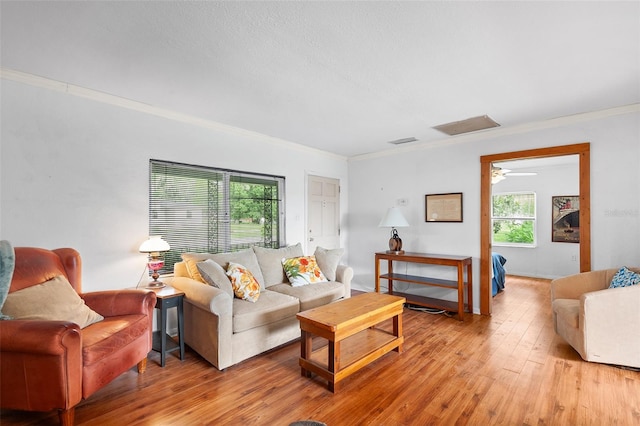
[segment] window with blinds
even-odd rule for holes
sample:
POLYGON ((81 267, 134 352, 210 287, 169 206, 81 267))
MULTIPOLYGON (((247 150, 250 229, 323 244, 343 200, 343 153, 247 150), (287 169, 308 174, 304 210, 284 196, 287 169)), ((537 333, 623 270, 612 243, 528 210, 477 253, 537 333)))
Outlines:
POLYGON ((256 245, 277 249, 284 241, 284 177, 257 174, 154 160, 150 160, 149 209, 149 235, 160 235, 170 244, 171 250, 165 254, 165 265, 162 272, 172 272, 174 263, 181 261, 181 254, 187 252, 200 252, 215 253, 241 250, 256 245))

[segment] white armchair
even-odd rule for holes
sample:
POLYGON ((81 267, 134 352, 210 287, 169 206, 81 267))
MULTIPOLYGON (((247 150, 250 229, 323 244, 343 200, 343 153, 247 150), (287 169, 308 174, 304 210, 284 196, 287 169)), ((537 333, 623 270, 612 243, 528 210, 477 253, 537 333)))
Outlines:
MULTIPOLYGON (((587 361, 640 368, 640 295, 640 284, 621 288, 609 288, 610 282, 619 269, 607 269, 582 273, 553 280, 551 284, 551 297, 554 327, 557 334, 562 337, 587 361)), ((628 268, 635 272, 640 272, 640 268, 628 268)))

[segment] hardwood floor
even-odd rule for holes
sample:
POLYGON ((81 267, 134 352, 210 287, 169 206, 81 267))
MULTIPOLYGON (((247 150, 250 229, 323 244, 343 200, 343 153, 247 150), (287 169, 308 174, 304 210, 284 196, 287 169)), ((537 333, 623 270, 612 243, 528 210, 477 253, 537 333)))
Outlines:
MULTIPOLYGON (((159 367, 159 354, 152 352, 145 375, 129 371, 79 405, 75 416, 77 425, 288 425, 296 420, 313 419, 331 426, 356 425, 640 425, 640 373, 611 366, 584 362, 574 350, 554 333, 551 321, 548 281, 527 279, 509 276, 505 291, 494 298, 494 314, 490 317, 467 314, 463 323, 451 318, 404 309, 404 353, 392 352, 345 380, 337 394, 329 393, 323 380, 302 378, 298 364, 299 341, 254 358, 220 372, 189 349, 183 362, 171 354, 164 369, 159 367)), ((56 413, 31 413, 3 410, 0 414, 1 425, 36 425, 57 423, 56 413)))

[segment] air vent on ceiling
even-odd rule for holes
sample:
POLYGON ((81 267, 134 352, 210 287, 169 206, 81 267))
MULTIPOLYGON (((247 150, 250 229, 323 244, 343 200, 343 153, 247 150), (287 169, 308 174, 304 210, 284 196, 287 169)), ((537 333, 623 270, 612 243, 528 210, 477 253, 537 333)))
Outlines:
POLYGON ((442 132, 448 135, 456 135, 501 126, 488 116, 484 115, 463 120, 435 126, 433 128, 442 132))
POLYGON ((414 137, 407 137, 409 138, 404 138, 391 141, 387 142, 395 145, 399 145, 416 141, 418 140, 414 137))

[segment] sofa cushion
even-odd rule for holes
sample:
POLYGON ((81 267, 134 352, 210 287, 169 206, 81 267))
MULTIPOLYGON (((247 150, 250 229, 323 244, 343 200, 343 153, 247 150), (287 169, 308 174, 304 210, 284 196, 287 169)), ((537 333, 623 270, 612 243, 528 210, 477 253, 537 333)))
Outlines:
POLYGON ((298 244, 276 249, 254 246, 253 248, 264 279, 264 285, 268 287, 270 285, 283 283, 288 281, 283 269, 281 261, 284 259, 302 256, 304 255, 301 244, 299 242, 298 244))
POLYGON ((60 275, 40 284, 28 287, 8 294, 3 307, 3 313, 14 319, 56 321, 68 321, 76 324, 84 328, 105 318, 89 308, 76 292, 68 281, 66 277, 60 275))
POLYGON ((262 291, 259 299, 254 303, 235 298, 233 300, 233 332, 237 333, 254 328, 270 324, 285 319, 295 317, 296 313, 300 311, 300 305, 298 299, 284 294, 267 290, 262 291))
POLYGON ((557 315, 558 319, 566 324, 578 329, 579 324, 579 320, 580 300, 574 299, 557 299, 552 302, 552 308, 553 312, 557 315))
POLYGON ((314 256, 301 256, 282 260, 282 264, 286 275, 292 286, 301 286, 328 281, 318 266, 314 256))
POLYGON ((260 286, 251 272, 247 270, 244 266, 233 262, 229 262, 228 270, 226 274, 229 276, 235 296, 241 299, 256 303, 260 295, 260 286))
POLYGON ((344 253, 344 249, 340 248, 336 249, 327 249, 320 247, 316 247, 314 254, 317 261, 318 265, 325 276, 329 281, 335 281, 336 277, 336 270, 341 258, 344 253))
POLYGON ((624 266, 619 269, 612 279, 609 288, 617 288, 640 284, 640 274, 639 274, 628 269, 628 268, 624 266))
POLYGON ((335 281, 331 281, 296 287, 284 283, 268 287, 267 290, 288 295, 297 298, 300 302, 300 310, 303 311, 327 304, 339 299, 345 296, 345 289, 343 284, 335 281))
POLYGON ((253 275, 260 285, 264 290, 264 279, 262 274, 253 249, 247 249, 242 251, 212 254, 210 253, 183 253, 181 256, 185 262, 191 278, 195 279, 204 283, 206 282, 197 269, 197 263, 210 259, 214 260, 217 263, 226 271, 230 262, 238 263, 246 267, 253 275))
POLYGON ((200 274, 207 284, 222 290, 232 298, 234 297, 234 291, 231 282, 224 269, 217 263, 211 259, 196 263, 197 267, 200 274))

